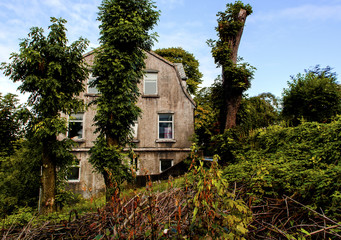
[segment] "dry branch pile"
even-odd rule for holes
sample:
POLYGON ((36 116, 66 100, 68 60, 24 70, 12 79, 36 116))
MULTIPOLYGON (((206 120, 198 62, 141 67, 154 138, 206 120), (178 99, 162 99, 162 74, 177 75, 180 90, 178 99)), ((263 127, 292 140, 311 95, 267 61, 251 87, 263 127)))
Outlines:
MULTIPOLYGON (((112 202, 108 204, 103 209, 98 209, 96 213, 90 213, 82 217, 78 218, 76 212, 70 212, 70 221, 64 221, 57 224, 46 222, 42 225, 33 227, 31 223, 23 228, 14 228, 2 230, 2 239, 96 239, 115 239, 134 239, 176 239, 181 236, 186 236, 191 239, 197 239, 195 232, 191 231, 192 208, 188 200, 194 197, 193 192, 178 188, 171 188, 170 190, 159 193, 155 193, 147 192, 127 200, 114 197, 112 202)), ((296 239, 300 236, 309 239, 341 239, 341 226, 338 222, 303 205, 292 198, 288 197, 281 199, 264 199, 262 204, 250 207, 253 213, 253 220, 249 227, 249 232, 245 239, 296 239)))
POLYGON ((292 198, 285 195, 282 199, 272 199, 268 198, 263 200, 263 204, 257 205, 251 207, 253 214, 253 221, 249 228, 248 239, 297 239, 298 236, 305 237, 300 239, 341 239, 341 224, 314 210, 298 202, 292 198))
MULTIPOLYGON (((178 188, 172 189, 166 192, 159 193, 138 195, 126 201, 114 197, 112 202, 108 204, 102 209, 98 209, 96 213, 90 213, 83 216, 72 221, 65 221, 58 224, 51 224, 47 222, 38 227, 33 227, 30 223, 22 229, 14 228, 1 231, 4 239, 93 239, 97 236, 105 239, 109 239, 113 236, 120 236, 120 239, 127 239, 131 238, 138 239, 156 239, 162 236, 173 235, 177 233, 179 229, 186 229, 189 225, 191 214, 188 210, 186 199, 189 199, 189 195, 186 198, 186 194, 193 194, 178 188)), ((72 212, 70 212, 70 219, 75 216, 71 216, 72 212)))

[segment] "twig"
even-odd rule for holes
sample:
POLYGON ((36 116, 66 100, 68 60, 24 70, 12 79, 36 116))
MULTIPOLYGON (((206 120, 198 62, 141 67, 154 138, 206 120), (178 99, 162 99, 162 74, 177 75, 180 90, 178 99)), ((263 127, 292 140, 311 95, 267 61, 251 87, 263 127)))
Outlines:
POLYGON ((321 232, 324 231, 335 228, 337 228, 341 225, 336 225, 332 226, 324 228, 321 229, 313 232, 306 235, 305 237, 312 236, 313 235, 321 232))
POLYGON ((283 195, 287 198, 288 198, 294 202, 313 212, 323 218, 328 220, 329 221, 337 225, 337 226, 341 226, 341 224, 339 224, 333 220, 327 217, 326 216, 319 213, 312 209, 307 206, 306 206, 299 202, 293 199, 292 198, 285 195, 283 195))

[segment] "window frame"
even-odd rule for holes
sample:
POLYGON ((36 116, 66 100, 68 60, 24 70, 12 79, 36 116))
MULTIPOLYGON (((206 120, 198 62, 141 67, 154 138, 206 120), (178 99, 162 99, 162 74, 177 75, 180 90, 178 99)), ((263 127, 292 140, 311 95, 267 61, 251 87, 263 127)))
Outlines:
POLYGON ((85 133, 84 128, 84 122, 85 114, 84 112, 81 112, 77 113, 72 113, 72 114, 68 116, 68 126, 67 137, 71 139, 76 141, 79 140, 83 140, 84 138, 85 133), (81 122, 82 128, 82 135, 80 139, 77 135, 77 139, 76 137, 75 139, 76 136, 75 136, 71 138, 70 137, 69 135, 70 131, 70 123, 74 123, 77 122, 81 122), (71 119, 72 115, 77 115, 75 114, 80 114, 82 115, 82 119, 81 120, 75 119, 71 119))
POLYGON ((159 159, 159 172, 161 173, 165 171, 174 166, 174 160, 172 159, 159 159), (161 168, 162 162, 163 161, 171 161, 171 166, 166 169, 162 171, 162 166, 161 168))
POLYGON ((160 140, 174 140, 175 138, 174 133, 175 135, 174 126, 174 114, 172 113, 158 113, 158 124, 157 129, 158 127, 157 139, 160 140), (172 137, 170 138, 160 138, 160 123, 171 123, 171 129, 172 131, 171 130, 172 137), (172 120, 170 121, 160 121, 160 116, 163 115, 168 115, 172 116, 172 120))
POLYGON ((87 94, 92 95, 98 95, 100 94, 99 90, 95 87, 90 87, 89 84, 97 78, 93 77, 91 73, 90 72, 89 78, 87 80, 87 94), (90 92, 89 89, 93 89, 97 91, 95 92, 90 92))
POLYGON ((158 94, 158 71, 156 70, 146 70, 143 77, 143 95, 146 96, 157 96, 158 94), (155 93, 146 93, 146 82, 152 83, 150 82, 155 82, 155 93), (148 78, 147 75, 153 75, 155 76, 155 80, 154 78, 148 78))
POLYGON ((133 138, 133 140, 137 140, 138 138, 138 121, 134 121, 133 125, 131 126, 133 138))
POLYGON ((72 168, 78 168, 78 179, 68 179, 68 176, 66 176, 68 182, 73 183, 75 183, 80 182, 81 174, 81 162, 78 158, 78 164, 74 164, 69 167, 72 168))

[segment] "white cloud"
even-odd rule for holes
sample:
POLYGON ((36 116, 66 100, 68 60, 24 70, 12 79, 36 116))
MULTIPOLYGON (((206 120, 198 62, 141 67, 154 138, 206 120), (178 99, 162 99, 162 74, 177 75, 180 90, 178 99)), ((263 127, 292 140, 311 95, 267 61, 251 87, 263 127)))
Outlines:
POLYGON ((269 13, 260 12, 250 16, 248 19, 248 22, 255 23, 260 21, 262 22, 266 21, 283 20, 283 19, 290 20, 299 20, 320 21, 335 20, 340 22, 341 18, 341 4, 333 5, 319 5, 307 4, 300 6, 282 9, 277 12, 273 11, 269 13))

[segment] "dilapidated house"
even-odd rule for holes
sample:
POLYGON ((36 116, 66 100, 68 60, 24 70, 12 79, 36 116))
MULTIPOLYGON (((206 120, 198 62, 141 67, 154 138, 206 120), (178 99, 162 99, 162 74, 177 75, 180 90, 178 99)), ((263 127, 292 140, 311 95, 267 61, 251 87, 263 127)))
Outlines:
MULTIPOLYGON (((133 149, 137 156, 137 162, 133 163, 138 167, 138 175, 150 175, 155 176, 177 165, 187 157, 190 151, 191 142, 191 138, 194 133, 194 112, 195 104, 193 100, 186 90, 186 76, 182 64, 174 64, 157 55, 153 52, 147 52, 145 75, 139 86, 141 94, 137 104, 142 109, 142 114, 133 127, 134 133, 134 142, 137 147, 133 149)), ((73 166, 72 173, 68 178, 70 188, 74 191, 80 193, 85 197, 103 190, 105 185, 101 175, 95 172, 88 160, 90 147, 91 148, 97 136, 94 133, 93 119, 97 109, 93 106, 83 113, 77 113, 69 117, 69 126, 68 137, 73 139, 78 144, 73 150, 73 152, 79 160, 78 165, 73 166)), ((94 79, 90 76, 87 81, 87 86, 86 91, 79 96, 84 99, 85 103, 89 103, 99 94, 96 88, 89 87, 89 83, 94 79)), ((91 65, 94 59, 94 54, 91 52, 85 55, 85 61, 91 65)))

